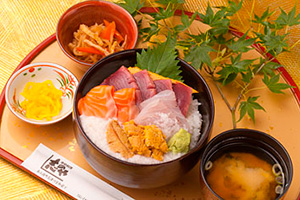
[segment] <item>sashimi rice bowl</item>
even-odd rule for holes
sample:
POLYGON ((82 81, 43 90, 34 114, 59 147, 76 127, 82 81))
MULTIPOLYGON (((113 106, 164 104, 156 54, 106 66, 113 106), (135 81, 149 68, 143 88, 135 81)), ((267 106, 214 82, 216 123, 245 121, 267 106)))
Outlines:
POLYGON ((178 58, 178 63, 183 81, 173 79, 137 66, 137 55, 141 52, 140 48, 124 51, 111 55, 95 64, 92 68, 88 70, 80 82, 75 95, 74 110, 75 131, 77 140, 89 164, 104 177, 113 182, 124 186, 136 188, 146 188, 162 186, 175 180, 188 171, 199 161, 201 147, 205 144, 210 133, 214 115, 214 109, 213 100, 209 89, 201 75, 192 67, 178 58))

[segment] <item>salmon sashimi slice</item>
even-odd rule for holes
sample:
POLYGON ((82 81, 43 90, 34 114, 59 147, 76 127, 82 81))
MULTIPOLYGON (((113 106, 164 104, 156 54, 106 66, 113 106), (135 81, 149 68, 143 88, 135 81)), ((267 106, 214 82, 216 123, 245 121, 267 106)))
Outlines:
POLYGON ((115 92, 113 97, 116 105, 117 107, 117 117, 119 121, 124 122, 130 121, 130 120, 135 118, 138 115, 139 111, 138 107, 136 105, 135 96, 136 96, 135 92, 135 88, 125 88, 115 92))
POLYGON ((90 116, 94 116, 106 119, 117 117, 117 107, 116 105, 113 97, 114 93, 114 86, 100 85, 91 89, 84 97, 79 100, 78 104, 78 108, 80 115, 85 114, 83 115, 90 116))

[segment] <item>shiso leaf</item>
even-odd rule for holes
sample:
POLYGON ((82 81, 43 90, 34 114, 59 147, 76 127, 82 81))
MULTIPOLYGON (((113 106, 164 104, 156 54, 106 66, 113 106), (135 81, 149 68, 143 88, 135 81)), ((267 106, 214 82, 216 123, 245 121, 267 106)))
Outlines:
POLYGON ((179 61, 179 60, 176 59, 177 55, 176 56, 175 46, 176 42, 175 39, 168 35, 167 39, 164 43, 160 44, 155 47, 151 48, 149 47, 148 46, 147 51, 143 49, 141 53, 137 53, 137 62, 136 66, 140 68, 141 69, 145 69, 154 73, 156 73, 162 76, 170 78, 175 80, 182 81, 182 76, 179 74, 181 73, 180 66, 177 65, 179 61))

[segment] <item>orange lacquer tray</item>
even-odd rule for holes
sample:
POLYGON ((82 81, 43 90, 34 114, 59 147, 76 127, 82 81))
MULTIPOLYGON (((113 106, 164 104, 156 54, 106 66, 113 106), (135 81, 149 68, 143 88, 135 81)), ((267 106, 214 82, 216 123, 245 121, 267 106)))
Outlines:
MULTIPOLYGON (((80 150, 73 133, 72 120, 71 116, 60 122, 52 125, 44 126, 38 126, 29 124, 20 120, 12 114, 6 105, 3 90, 0 99, 0 105, 1 123, 0 130, 0 155, 12 163, 26 171, 21 164, 34 150, 40 143, 42 143, 87 171, 104 180, 135 199, 202 199, 201 190, 199 180, 200 175, 199 170, 199 163, 188 173, 174 183, 160 188, 144 190, 121 187, 106 180, 90 167, 80 150)), ((250 119, 243 119, 237 127, 257 129, 270 134, 282 143, 289 153, 293 162, 294 174, 292 183, 285 197, 286 200, 298 199, 300 188, 300 128, 299 124, 300 120, 300 111, 299 104, 300 94, 299 89, 296 87, 290 90, 286 90, 285 94, 274 94, 266 90, 262 90, 256 91, 256 95, 260 96, 260 102, 267 112, 260 111, 256 112, 256 122, 254 126, 250 119)), ((65 67, 74 73, 79 81, 85 72, 78 68, 80 66, 63 54, 58 45, 55 35, 52 35, 34 49, 19 65, 16 70, 21 68, 27 64, 38 62, 49 62, 56 63, 65 67)), ((212 91, 215 102, 215 119, 214 124, 210 138, 212 138, 221 132, 232 128, 232 125, 230 113, 214 86, 207 77, 205 77, 212 91)), ((284 68, 280 68, 282 82, 287 82, 295 86, 294 82, 284 68)), ((248 57, 258 56, 256 51, 249 53, 248 57)), ((226 92, 233 97, 235 92, 231 90, 226 92)), ((258 81, 258 86, 262 83, 258 81)), ((41 180, 48 184, 45 180, 41 180)))

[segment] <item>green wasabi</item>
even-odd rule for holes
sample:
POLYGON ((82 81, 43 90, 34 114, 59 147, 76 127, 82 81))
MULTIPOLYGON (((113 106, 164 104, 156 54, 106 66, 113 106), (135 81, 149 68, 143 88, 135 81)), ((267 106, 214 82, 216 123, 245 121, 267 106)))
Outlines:
POLYGON ((169 150, 173 152, 174 154, 179 153, 187 153, 189 150, 189 146, 191 139, 191 134, 189 133, 185 130, 181 128, 178 132, 174 134, 170 140, 168 142, 168 146, 169 150))

